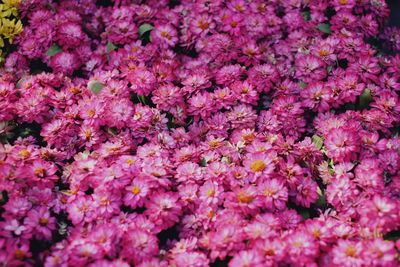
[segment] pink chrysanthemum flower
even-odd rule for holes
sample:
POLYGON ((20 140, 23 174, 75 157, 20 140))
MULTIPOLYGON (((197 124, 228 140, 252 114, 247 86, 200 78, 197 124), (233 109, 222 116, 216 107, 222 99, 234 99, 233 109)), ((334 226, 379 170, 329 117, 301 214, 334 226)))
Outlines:
POLYGON ((260 252, 256 250, 250 250, 246 251, 242 251, 235 255, 231 261, 229 263, 229 267, 241 267, 252 266, 259 267, 264 266, 263 263, 263 258, 260 252))
POLYGON ((328 133, 324 142, 327 151, 327 155, 332 158, 336 162, 343 162, 355 160, 359 151, 359 137, 356 131, 348 130, 342 127, 342 128, 333 129, 328 133))
POLYGON ((361 242, 356 242, 340 239, 337 244, 332 250, 332 263, 336 266, 361 266, 365 264, 363 258, 363 253, 365 249, 361 242))
POLYGON ((24 224, 28 232, 30 232, 36 238, 40 240, 44 239, 45 240, 51 240, 52 235, 52 231, 56 229, 56 219, 50 216, 49 210, 45 207, 38 207, 40 208, 30 210, 27 215, 26 219, 24 220, 24 224))
POLYGON ((133 208, 139 207, 143 206, 145 200, 150 190, 150 188, 146 180, 141 179, 139 178, 135 178, 130 185, 126 187, 126 191, 124 199, 124 204, 133 208))
POLYGON ((262 176, 266 176, 270 174, 274 171, 275 167, 274 161, 276 156, 277 155, 271 152, 269 153, 263 152, 258 152, 260 153, 248 154, 243 163, 244 166, 248 172, 253 174, 256 177, 262 176))
POLYGON ((269 179, 271 180, 267 180, 258 186, 259 193, 261 197, 261 199, 265 205, 266 208, 272 211, 276 209, 277 209, 281 210, 285 208, 287 200, 288 200, 288 191, 287 187, 285 187, 283 182, 277 179, 269 179))
POLYGON ((136 229, 130 229, 128 234, 124 235, 122 246, 122 249, 120 253, 122 258, 126 259, 130 262, 136 265, 148 258, 156 255, 158 251, 158 245, 157 238, 153 235, 144 230, 136 229))
POLYGON ((171 25, 169 24, 164 24, 166 25, 161 25, 157 26, 152 30, 151 35, 153 39, 154 42, 158 42, 161 46, 166 48, 170 46, 172 47, 175 46, 178 41, 176 29, 171 25))
POLYGON ((181 207, 178 201, 179 197, 173 193, 169 192, 167 193, 157 193, 153 194, 150 198, 145 204, 147 209, 145 213, 149 216, 149 219, 157 225, 161 230, 166 229, 174 225, 179 219, 181 212, 181 207))
POLYGON ((59 52, 51 58, 50 65, 54 72, 58 72, 62 73, 66 75, 72 75, 74 71, 78 69, 80 65, 79 59, 76 54, 69 52, 59 52))

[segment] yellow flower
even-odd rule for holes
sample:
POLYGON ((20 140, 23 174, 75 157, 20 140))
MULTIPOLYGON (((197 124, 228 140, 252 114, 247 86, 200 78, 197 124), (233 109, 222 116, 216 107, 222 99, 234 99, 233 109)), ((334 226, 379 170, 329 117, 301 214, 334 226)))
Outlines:
POLYGON ((6 5, 4 4, 0 4, 0 18, 2 18, 9 17, 12 13, 12 9, 6 5))
POLYGON ((19 0, 3 0, 4 6, 4 10, 7 10, 8 13, 10 13, 15 16, 18 16, 18 9, 17 9, 21 1, 19 0))
POLYGON ((12 42, 15 35, 23 31, 22 27, 22 23, 20 19, 14 18, 18 16, 18 7, 22 0, 2 0, 0 4, 0 64, 4 63, 6 51, 8 51, 8 47, 12 42))
POLYGON ((4 4, 10 7, 14 8, 18 8, 18 7, 21 2, 21 0, 2 0, 4 4))
POLYGON ((0 34, 1 34, 7 39, 12 39, 13 36, 22 32, 22 24, 20 20, 11 20, 4 18, 0 21, 0 34))

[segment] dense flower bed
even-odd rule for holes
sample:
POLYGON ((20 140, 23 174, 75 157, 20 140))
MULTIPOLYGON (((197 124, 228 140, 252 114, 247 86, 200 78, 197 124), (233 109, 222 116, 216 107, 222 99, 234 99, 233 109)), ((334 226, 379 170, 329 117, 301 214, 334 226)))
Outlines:
MULTIPOLYGON (((17 36, 0 74, 0 155, 0 260, 1 266, 199 266, 399 266, 400 186, 400 107, 399 103, 400 45, 400 29, 385 27, 389 12, 384 0, 292 0, 248 1, 244 0, 148 1, 121 1, 68 0, 62 1, 24 0, 18 7, 24 30, 17 36)), ((2 1, 17 7, 18 1, 2 1)))

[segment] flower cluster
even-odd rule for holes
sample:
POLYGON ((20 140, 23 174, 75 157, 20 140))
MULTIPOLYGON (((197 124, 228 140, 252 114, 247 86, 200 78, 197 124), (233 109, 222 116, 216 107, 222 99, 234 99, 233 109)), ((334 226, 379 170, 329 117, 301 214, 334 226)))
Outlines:
POLYGON ((190 267, 215 266, 398 266, 400 245, 398 234, 400 226, 400 110, 400 55, 381 53, 382 48, 370 43, 373 38, 387 39, 386 47, 395 48, 397 31, 383 28, 390 12, 383 0, 254 1, 238 0, 188 1, 139 1, 121 0, 99 5, 104 1, 83 0, 50 1, 29 0, 20 2, 19 10, 26 24, 22 33, 15 38, 15 50, 7 57, 0 76, 0 189, 0 262, 7 266, 137 266, 141 267, 162 266, 190 267))
POLYGON ((4 63, 4 58, 6 53, 13 41, 15 35, 19 34, 22 30, 22 22, 18 18, 18 12, 17 8, 21 0, 2 0, 0 3, 0 63, 4 63))

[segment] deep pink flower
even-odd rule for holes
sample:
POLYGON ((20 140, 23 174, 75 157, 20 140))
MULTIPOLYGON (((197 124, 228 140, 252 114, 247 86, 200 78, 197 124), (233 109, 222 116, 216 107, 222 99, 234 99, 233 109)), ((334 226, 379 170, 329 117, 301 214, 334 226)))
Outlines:
POLYGON ((60 44, 64 49, 73 48, 74 48, 80 45, 84 40, 86 36, 85 35, 80 25, 76 23, 69 22, 67 23, 62 23, 58 29, 57 32, 57 38, 58 44, 60 44))
POLYGON ((259 192, 261 199, 264 203, 266 208, 270 210, 280 209, 281 210, 285 208, 287 200, 288 200, 288 191, 287 187, 285 187, 283 182, 277 179, 270 179, 272 180, 267 180, 258 186, 259 192))
POLYGON ((139 178, 135 178, 137 179, 133 179, 132 183, 128 186, 127 185, 124 200, 124 204, 133 208, 139 207, 143 206, 145 200, 150 190, 149 184, 148 184, 146 180, 139 178))
POLYGON ((326 75, 325 63, 323 61, 316 57, 310 55, 306 55, 298 58, 296 62, 296 76, 300 79, 307 83, 313 81, 318 81, 323 79, 326 75))
POLYGON ((169 192, 167 193, 156 193, 151 196, 149 201, 145 202, 146 209, 147 207, 146 213, 149 217, 149 219, 155 223, 161 230, 166 229, 172 226, 178 221, 181 213, 181 207, 178 201, 179 197, 175 194, 169 192))
POLYGON ((337 244, 332 250, 332 263, 336 266, 361 266, 365 264, 362 255, 365 248, 361 242, 356 242, 340 239, 337 244))
POLYGON ((167 47, 171 46, 171 47, 175 46, 178 41, 176 29, 171 25, 169 24, 164 24, 166 25, 162 25, 154 26, 156 27, 152 30, 151 35, 153 39, 153 41, 159 43, 161 47, 167 48, 167 47))
POLYGON ((327 155, 337 162, 343 162, 355 160, 359 151, 359 138, 358 133, 354 131, 341 128, 336 128, 338 129, 333 129, 328 133, 324 142, 327 151, 327 155))
POLYGON ((153 235, 144 230, 136 229, 131 229, 125 234, 123 238, 122 249, 120 253, 122 258, 123 258, 135 265, 140 263, 144 260, 156 255, 158 251, 158 245, 157 238, 153 235))
POLYGON ((52 231, 56 229, 56 219, 50 216, 49 210, 45 207, 38 207, 40 208, 30 210, 27 214, 27 218, 23 221, 27 231, 40 240, 44 239, 45 240, 51 240, 52 235, 52 231))
POLYGON ((260 153, 248 154, 247 156, 243 163, 244 166, 248 172, 253 174, 256 177, 265 176, 270 174, 274 171, 275 167, 274 161, 276 156, 276 154, 271 152, 270 153, 262 152, 258 152, 260 153))
POLYGON ((260 252, 256 250, 249 250, 247 251, 242 251, 235 255, 231 261, 229 262, 229 266, 232 267, 237 267, 254 266, 258 267, 259 266, 265 266, 261 263, 263 263, 263 259, 260 252))
POLYGON ((79 59, 75 53, 67 52, 59 52, 51 58, 50 65, 50 66, 53 70, 53 71, 62 73, 66 75, 72 75, 73 72, 79 68, 80 64, 79 59))

